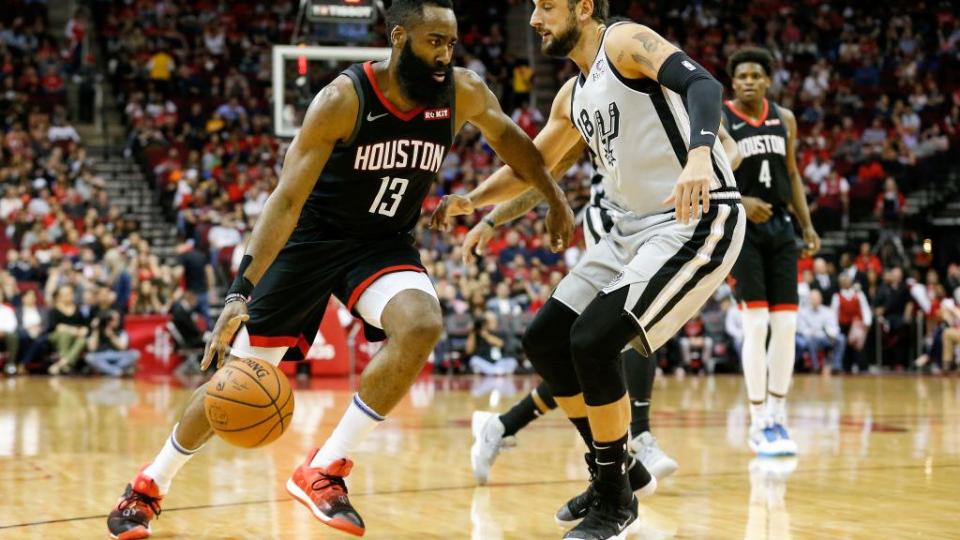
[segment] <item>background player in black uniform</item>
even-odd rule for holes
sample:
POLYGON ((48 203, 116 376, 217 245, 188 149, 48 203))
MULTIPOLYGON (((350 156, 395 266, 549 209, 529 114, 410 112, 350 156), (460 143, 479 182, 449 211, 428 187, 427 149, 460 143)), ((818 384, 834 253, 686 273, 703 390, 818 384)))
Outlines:
MULTIPOLYGON (((560 188, 552 182, 532 141, 503 113, 497 100, 475 73, 451 67, 458 26, 450 0, 394 0, 387 17, 393 53, 389 61, 352 66, 317 95, 308 110, 302 128, 288 150, 278 185, 257 224, 202 363, 205 369, 216 359, 219 368, 236 333, 230 354, 234 358, 258 357, 277 364, 289 348, 311 342, 331 293, 337 296, 369 325, 380 328, 389 339, 361 376, 359 391, 324 446, 313 450, 287 483, 287 490, 323 522, 354 535, 364 534, 364 523, 349 501, 344 480, 353 465, 347 456, 404 396, 442 333, 440 306, 410 238, 421 207, 457 130, 467 121, 477 126, 498 155, 546 198, 551 207, 546 221, 554 250, 565 249, 573 229, 573 215, 560 188)), ((195 394, 156 460, 134 478, 107 521, 112 535, 124 539, 149 537, 149 524, 177 471, 212 434, 202 408, 203 386, 195 394)))
POLYGON ((724 124, 739 147, 742 161, 735 174, 749 221, 744 246, 733 271, 744 320, 744 340, 742 360, 751 412, 750 448, 760 455, 794 455, 797 448, 785 428, 785 401, 794 368, 797 301, 797 265, 798 251, 790 211, 799 219, 806 251, 813 253, 819 250, 820 240, 812 225, 801 178, 796 162, 797 122, 792 112, 767 100, 765 94, 770 85, 774 59, 767 50, 746 47, 732 55, 727 69, 733 79, 735 99, 724 104, 724 124), (768 325, 770 329, 770 345, 767 351, 768 325))

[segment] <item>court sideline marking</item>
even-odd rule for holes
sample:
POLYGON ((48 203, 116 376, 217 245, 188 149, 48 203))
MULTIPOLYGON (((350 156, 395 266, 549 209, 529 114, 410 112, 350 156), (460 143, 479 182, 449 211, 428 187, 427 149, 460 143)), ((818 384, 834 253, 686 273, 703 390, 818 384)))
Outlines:
MULTIPOLYGON (((293 501, 290 497, 226 503, 176 507, 162 510, 165 515, 174 512, 264 504, 293 501)), ((888 466, 803 469, 795 471, 793 475, 808 473, 834 473, 858 471, 869 471, 926 469, 927 465, 902 465, 900 466, 888 466)), ((350 493, 353 498, 437 492, 449 492, 479 488, 473 484, 469 486, 450 486, 420 489, 403 489, 392 491, 361 493, 350 493)), ((84 516, 32 522, 9 525, 0 525, 0 530, 4 530, 108 518, 104 515, 84 516)), ((484 487, 490 488, 505 488, 546 485, 558 485, 572 483, 582 483, 585 479, 519 482, 509 483, 491 483, 484 487)), ((677 474, 674 478, 749 476, 749 471, 730 471, 705 474, 677 474)), ((950 463, 933 467, 937 469, 960 468, 960 463, 950 463)))

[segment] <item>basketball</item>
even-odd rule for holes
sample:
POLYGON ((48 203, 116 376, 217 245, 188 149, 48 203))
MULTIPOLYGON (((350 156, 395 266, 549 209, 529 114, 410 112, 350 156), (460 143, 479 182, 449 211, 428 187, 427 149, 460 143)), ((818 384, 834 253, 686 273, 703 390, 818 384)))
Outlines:
POLYGON ((294 408, 293 394, 285 375, 268 362, 256 359, 238 359, 230 362, 220 369, 208 383, 204 400, 205 414, 214 432, 225 441, 238 447, 251 448, 263 446, 276 440, 290 424, 294 408))

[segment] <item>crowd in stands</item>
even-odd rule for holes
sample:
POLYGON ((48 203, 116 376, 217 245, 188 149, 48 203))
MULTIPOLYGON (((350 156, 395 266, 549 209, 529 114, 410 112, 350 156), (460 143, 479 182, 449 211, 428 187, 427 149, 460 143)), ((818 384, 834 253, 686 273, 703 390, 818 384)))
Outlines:
POLYGON ((3 134, 0 178, 0 356, 5 373, 12 374, 29 370, 52 373, 95 372, 111 375, 129 374, 134 370, 138 354, 130 348, 122 322, 130 314, 167 313, 187 295, 180 284, 191 284, 192 270, 186 252, 176 261, 162 262, 138 230, 140 224, 123 216, 119 208, 110 204, 106 181, 95 172, 94 160, 83 146, 77 131, 69 122, 63 81, 77 73, 87 24, 84 10, 78 10, 68 23, 61 38, 48 26, 46 4, 34 2, 14 2, 15 6, 0 15, 0 88, 4 89, 0 110, 3 134))
MULTIPOLYGON (((122 337, 123 318, 131 314, 173 313, 195 332, 208 326, 217 288, 230 281, 246 240, 278 178, 283 144, 272 133, 269 47, 292 40, 297 2, 249 3, 98 0, 91 15, 127 128, 126 154, 144 168, 181 240, 175 258, 160 258, 131 221, 114 208, 74 129, 67 123, 60 81, 77 68, 86 21, 82 10, 63 33, 47 27, 43 4, 25 3, 23 10, 0 14, 0 80, 4 156, 0 164, 3 269, 0 280, 0 347, 12 370, 38 365, 52 373, 89 369, 119 375, 136 364, 122 337)), ((755 1, 745 10, 734 0, 720 0, 676 8, 669 2, 613 2, 614 11, 656 28, 727 83, 725 59, 742 44, 770 47, 780 61, 770 96, 796 112, 800 126, 799 161, 819 231, 843 229, 852 222, 877 219, 883 227, 869 242, 818 259, 802 259, 798 275, 801 303, 798 334, 798 369, 864 370, 878 362, 893 369, 950 365, 960 338, 960 267, 956 252, 933 258, 906 214, 905 196, 921 188, 942 188, 960 141, 960 26, 948 4, 930 3, 911 7, 911 17, 893 7, 875 5, 868 10, 809 0, 801 10, 783 2, 755 1)), ((427 200, 417 235, 424 265, 431 271, 444 309, 447 334, 436 356, 440 369, 503 374, 525 366, 519 335, 583 251, 582 239, 563 254, 551 253, 536 211, 503 229, 478 264, 463 264, 458 245, 478 216, 462 220, 450 233, 428 229, 428 216, 444 194, 468 192, 501 164, 477 131, 467 126, 444 162, 437 189, 427 200)), ((458 2, 462 36, 456 62, 481 74, 524 130, 533 135, 543 123, 542 113, 528 105, 534 75, 528 64, 511 56, 503 28, 507 2, 458 2)), ((664 370, 736 370, 741 333, 732 282, 719 290, 712 301, 657 356, 664 370)), ((384 45, 383 23, 358 33, 356 28, 313 27, 298 33, 302 42, 384 45)), ((584 161, 569 170, 563 184, 576 211, 587 205, 593 169, 584 161)), ((560 79, 573 75, 571 63, 557 68, 560 79)), ((318 73, 310 85, 321 84, 330 73, 318 73)))

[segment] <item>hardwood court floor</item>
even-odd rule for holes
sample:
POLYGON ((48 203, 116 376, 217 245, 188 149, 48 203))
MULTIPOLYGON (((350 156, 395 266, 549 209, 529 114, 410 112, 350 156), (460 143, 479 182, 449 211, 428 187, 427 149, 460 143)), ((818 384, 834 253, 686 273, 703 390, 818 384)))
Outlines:
MULTIPOLYGON (((654 397, 654 430, 664 448, 680 462, 680 472, 663 483, 657 495, 641 504, 642 527, 629 538, 780 539, 847 539, 960 538, 960 380, 909 377, 801 377, 795 381, 790 404, 791 426, 802 453, 797 461, 756 460, 745 447, 747 411, 740 377, 660 379, 654 397)), ((366 520, 369 539, 557 539, 563 534, 551 517, 560 504, 583 488, 586 475, 577 435, 556 412, 520 432, 518 447, 501 452, 488 487, 475 488, 469 466, 470 414, 476 408, 504 409, 535 383, 529 378, 490 380, 435 378, 423 379, 355 456, 357 464, 349 480, 352 500, 366 520)), ((20 378, 0 381, 0 539, 106 539, 105 516, 130 477, 160 447, 190 390, 165 383, 92 379, 20 378)), ((285 493, 283 484, 308 447, 319 443, 331 431, 351 395, 347 381, 325 381, 297 391, 294 425, 278 442, 262 450, 242 451, 215 440, 181 471, 154 527, 154 539, 275 539, 348 538, 318 523, 285 493)))

